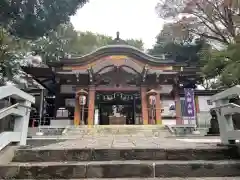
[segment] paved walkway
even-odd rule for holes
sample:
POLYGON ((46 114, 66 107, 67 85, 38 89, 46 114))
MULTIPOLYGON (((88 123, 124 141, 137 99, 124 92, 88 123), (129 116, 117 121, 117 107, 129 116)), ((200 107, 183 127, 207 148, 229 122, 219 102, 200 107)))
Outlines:
POLYGON ((98 149, 109 148, 173 148, 177 149, 194 148, 192 149, 201 148, 216 148, 219 140, 215 138, 208 138, 200 139, 202 138, 196 139, 197 138, 192 139, 180 138, 170 138, 152 137, 148 136, 130 135, 106 135, 102 136, 94 135, 85 135, 75 139, 63 140, 60 142, 54 143, 47 145, 39 147, 35 147, 34 149, 63 149, 94 148, 98 149))

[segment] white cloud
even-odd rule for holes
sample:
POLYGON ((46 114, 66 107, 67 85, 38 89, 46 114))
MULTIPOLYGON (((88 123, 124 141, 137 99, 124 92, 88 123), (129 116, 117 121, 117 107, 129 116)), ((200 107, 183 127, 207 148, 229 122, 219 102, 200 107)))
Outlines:
POLYGON ((115 37, 118 30, 120 33, 120 38, 124 39, 129 38, 133 38, 142 39, 145 45, 145 49, 151 48, 156 40, 155 38, 160 31, 164 21, 157 17, 155 10, 156 3, 160 0, 90 0, 83 8, 79 9, 75 16, 72 17, 71 20, 76 30, 85 31, 89 31, 102 34, 109 35, 115 37))

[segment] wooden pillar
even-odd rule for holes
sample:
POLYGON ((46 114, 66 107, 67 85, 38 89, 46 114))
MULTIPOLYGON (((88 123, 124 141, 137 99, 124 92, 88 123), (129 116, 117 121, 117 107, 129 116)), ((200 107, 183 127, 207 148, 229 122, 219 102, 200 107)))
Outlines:
POLYGON ((133 111, 132 115, 133 119, 132 117, 133 123, 135 126, 136 124, 136 99, 134 95, 133 97, 133 111))
POLYGON ((59 101, 63 99, 60 97, 61 86, 58 82, 56 85, 56 90, 54 104, 54 116, 56 119, 57 113, 57 111, 59 107, 59 101))
POLYGON ((44 100, 44 96, 45 92, 44 94, 44 89, 41 89, 40 98, 39 114, 39 121, 40 127, 42 125, 46 125, 44 124, 45 122, 43 115, 44 111, 44 107, 45 101, 44 100))
POLYGON ((144 125, 148 125, 148 112, 147 103, 147 99, 146 95, 147 89, 145 86, 141 86, 141 97, 142 113, 142 117, 143 123, 144 125))
POLYGON ((195 110, 196 114, 200 112, 199 103, 199 101, 198 96, 193 97, 195 98, 195 110))
POLYGON ((94 118, 95 102, 95 90, 96 92, 95 87, 94 85, 90 85, 89 87, 88 102, 88 125, 94 125, 94 118))
POLYGON ((160 124, 161 125, 162 124, 161 109, 161 103, 160 99, 161 97, 159 92, 156 96, 156 124, 160 124))
POLYGON ((198 96, 193 97, 195 98, 195 111, 196 121, 196 125, 199 126, 199 120, 198 122, 199 118, 198 120, 198 114, 200 113, 199 102, 198 96))
POLYGON ((77 96, 76 96, 75 100, 75 104, 74 119, 74 125, 76 126, 80 125, 81 120, 80 117, 81 117, 80 114, 80 106, 79 101, 77 96))
POLYGON ((175 87, 174 91, 175 101, 176 116, 176 124, 179 125, 183 124, 181 114, 181 104, 180 97, 179 93, 178 88, 175 87))

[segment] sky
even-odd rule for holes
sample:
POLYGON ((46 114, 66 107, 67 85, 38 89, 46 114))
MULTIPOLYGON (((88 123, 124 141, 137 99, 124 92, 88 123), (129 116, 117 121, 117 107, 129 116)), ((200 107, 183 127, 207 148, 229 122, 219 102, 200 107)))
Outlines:
POLYGON ((121 39, 126 39, 130 38, 137 39, 141 39, 144 43, 144 48, 148 49, 152 47, 156 41, 157 34, 162 30, 163 20, 158 17, 155 10, 155 6, 159 0, 89 0, 91 1, 78 10, 75 16, 71 17, 71 21, 73 24, 75 29, 81 31, 89 31, 102 34, 111 36, 115 38, 116 36, 116 32, 119 31, 121 39))

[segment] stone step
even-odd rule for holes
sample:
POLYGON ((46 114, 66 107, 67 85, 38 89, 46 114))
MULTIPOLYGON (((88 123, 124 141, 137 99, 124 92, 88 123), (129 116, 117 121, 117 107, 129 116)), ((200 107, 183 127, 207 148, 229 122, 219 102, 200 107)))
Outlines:
POLYGON ((46 162, 69 161, 101 161, 124 160, 214 160, 235 159, 239 159, 238 151, 237 148, 213 147, 215 148, 191 149, 158 149, 160 148, 152 149, 132 149, 128 148, 112 149, 19 149, 15 151, 15 155, 12 161, 15 162, 46 162))
MULTIPOLYGON (((240 177, 217 177, 201 178, 182 178, 176 177, 174 178, 123 178, 125 179, 121 178, 114 178, 114 180, 240 180, 240 177)), ((87 180, 111 180, 113 179, 99 178, 88 178, 87 180)), ((67 179, 70 180, 77 180, 75 179, 67 179)), ((87 179, 77 179, 80 180, 85 180, 87 179)), ((59 178, 58 180, 60 180, 59 178)))
POLYGON ((5 165, 0 165, 0 179, 66 179, 89 178, 152 178, 156 177, 159 178, 182 177, 180 178, 189 177, 236 177, 240 176, 240 161, 104 161, 100 162, 52 162, 38 163, 12 163, 5 165))
POLYGON ((168 137, 172 135, 170 133, 165 130, 161 130, 157 131, 153 130, 154 131, 144 131, 133 132, 135 131, 129 132, 110 132, 102 131, 98 132, 86 131, 69 131, 64 134, 63 135, 63 136, 68 137, 75 137, 92 136, 107 136, 111 134, 112 135, 120 135, 124 136, 129 135, 133 135, 141 137, 141 136, 144 137, 148 136, 151 137, 168 137))
POLYGON ((138 125, 96 125, 93 126, 85 126, 73 127, 69 127, 65 130, 63 134, 66 135, 70 136, 73 135, 80 135, 78 136, 85 135, 91 135, 98 134, 102 135, 107 134, 116 135, 133 134, 142 135, 140 134, 149 135, 162 134, 160 135, 165 137, 171 134, 162 126, 158 125, 150 125, 146 126, 138 125))
MULTIPOLYGON (((172 178, 114 178, 114 180, 240 180, 240 177, 213 177, 205 178, 207 177, 203 178, 183 178, 176 177, 172 178)), ((87 180, 111 180, 113 179, 106 178, 108 179, 104 178, 88 178, 87 180)), ((75 179, 67 179, 70 180, 77 180, 75 179)), ((87 179, 77 179, 80 180, 85 180, 87 179)), ((60 180, 62 179, 57 179, 60 180)))

